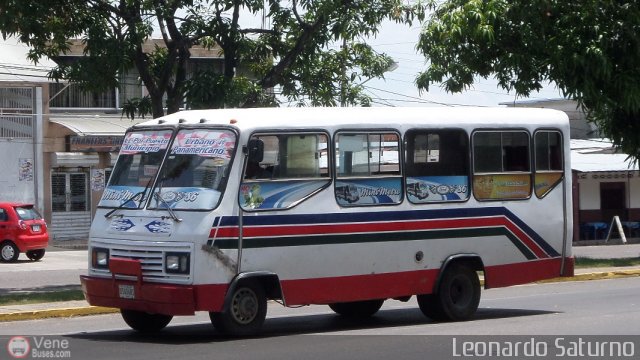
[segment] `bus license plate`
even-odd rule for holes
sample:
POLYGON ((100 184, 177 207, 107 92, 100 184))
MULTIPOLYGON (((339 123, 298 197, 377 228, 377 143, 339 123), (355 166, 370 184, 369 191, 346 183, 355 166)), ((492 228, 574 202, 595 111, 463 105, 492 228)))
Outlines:
POLYGON ((135 299, 135 289, 133 285, 125 285, 121 284, 118 286, 119 292, 119 297, 125 299, 135 299))

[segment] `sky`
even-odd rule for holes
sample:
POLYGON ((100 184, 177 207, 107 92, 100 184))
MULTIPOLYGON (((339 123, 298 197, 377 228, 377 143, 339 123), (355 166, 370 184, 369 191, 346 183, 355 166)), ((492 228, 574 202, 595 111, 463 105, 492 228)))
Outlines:
POLYGON ((529 98, 516 98, 514 93, 510 94, 498 87, 496 79, 479 79, 471 89, 458 94, 447 93, 436 84, 430 87, 429 92, 419 92, 415 84, 418 73, 426 69, 424 56, 418 53, 415 48, 418 41, 421 28, 417 23, 412 27, 386 22, 381 28, 377 37, 369 40, 369 44, 373 46, 378 52, 383 52, 392 57, 398 65, 397 69, 386 74, 384 79, 372 79, 363 84, 367 90, 367 94, 371 96, 376 106, 497 106, 501 103, 526 100, 534 100, 557 99, 562 97, 556 87, 551 85, 547 86, 540 92, 533 92, 529 98))

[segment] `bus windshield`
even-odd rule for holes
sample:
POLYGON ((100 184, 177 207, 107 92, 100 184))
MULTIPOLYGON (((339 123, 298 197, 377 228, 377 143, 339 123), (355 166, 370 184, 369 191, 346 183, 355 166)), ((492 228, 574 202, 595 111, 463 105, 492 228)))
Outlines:
POLYGON ((180 129, 177 134, 161 170, 148 208, 168 208, 176 210, 211 210, 217 206, 225 187, 236 143, 236 136, 232 131, 219 129, 180 129))
POLYGON ((231 162, 235 149, 236 137, 234 131, 218 129, 182 129, 178 131, 170 148, 173 131, 169 129, 131 132, 126 134, 119 157, 99 205, 105 207, 136 209, 143 208, 150 198, 149 208, 168 208, 180 210, 210 210, 216 207, 223 192, 231 162))
POLYGON ((151 131, 128 132, 125 136, 117 162, 99 204, 99 207, 141 208, 148 197, 148 190, 159 169, 171 139, 172 130, 149 130, 151 131))

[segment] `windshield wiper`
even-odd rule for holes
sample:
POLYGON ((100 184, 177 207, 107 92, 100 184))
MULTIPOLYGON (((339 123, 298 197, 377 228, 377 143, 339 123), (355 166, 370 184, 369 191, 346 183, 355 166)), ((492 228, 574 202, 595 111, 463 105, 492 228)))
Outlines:
POLYGON ((134 205, 139 206, 139 205, 135 203, 135 199, 139 196, 141 196, 140 202, 144 200, 144 196, 148 190, 151 183, 152 183, 153 177, 147 182, 147 183, 144 189, 141 191, 131 196, 125 201, 117 207, 111 210, 105 214, 105 218, 110 218, 112 214, 118 210, 125 208, 125 205, 133 201, 134 205))
MULTIPOLYGON (((166 208, 172 219, 177 222, 181 222, 183 220, 179 218, 178 218, 173 211, 167 201, 163 199, 160 191, 153 193, 155 199, 165 205, 166 208)), ((160 208, 159 205, 158 208, 160 208)))

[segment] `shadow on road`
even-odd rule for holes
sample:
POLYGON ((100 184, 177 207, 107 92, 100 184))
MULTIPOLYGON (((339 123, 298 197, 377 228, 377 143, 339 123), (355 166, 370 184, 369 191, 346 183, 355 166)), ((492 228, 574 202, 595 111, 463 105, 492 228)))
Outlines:
MULTIPOLYGON (((358 320, 348 319, 335 314, 296 315, 273 318, 267 318, 260 336, 251 339, 255 340, 285 336, 331 333, 343 331, 417 326, 432 323, 435 327, 436 323, 422 315, 419 309, 391 309, 379 311, 374 317, 358 320)), ((108 331, 86 334, 80 334, 66 335, 70 338, 102 342, 119 342, 181 345, 216 342, 232 342, 238 340, 247 340, 247 338, 233 338, 224 336, 209 323, 179 325, 169 326, 160 332, 152 334, 141 334, 131 330, 108 331)), ((489 319, 494 319, 522 317, 551 314, 556 312, 537 310, 511 309, 495 309, 479 309, 474 319, 469 321, 483 321, 489 319)))

